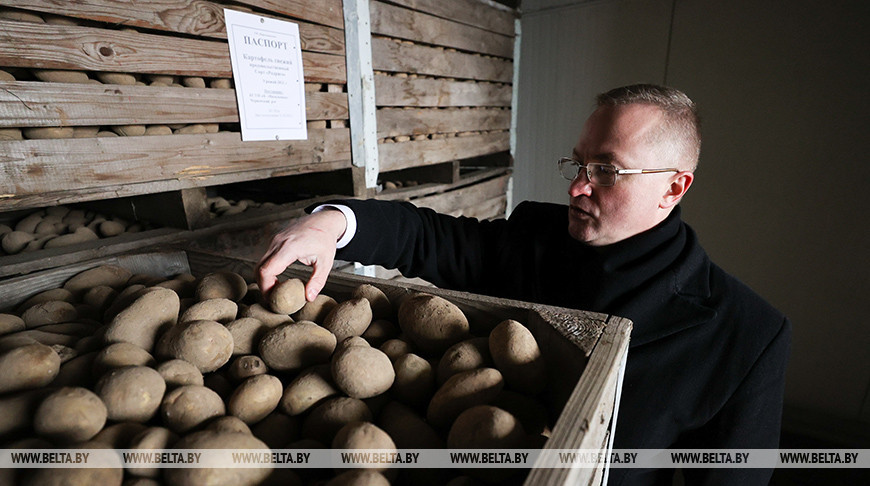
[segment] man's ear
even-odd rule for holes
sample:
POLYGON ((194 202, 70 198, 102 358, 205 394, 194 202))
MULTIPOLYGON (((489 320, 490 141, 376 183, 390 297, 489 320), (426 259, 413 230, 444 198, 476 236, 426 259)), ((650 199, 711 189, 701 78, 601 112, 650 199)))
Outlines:
POLYGON ((664 209, 668 209, 678 204, 693 183, 694 177, 694 173, 690 171, 683 171, 676 174, 672 179, 667 191, 662 198, 660 202, 660 208, 664 209))

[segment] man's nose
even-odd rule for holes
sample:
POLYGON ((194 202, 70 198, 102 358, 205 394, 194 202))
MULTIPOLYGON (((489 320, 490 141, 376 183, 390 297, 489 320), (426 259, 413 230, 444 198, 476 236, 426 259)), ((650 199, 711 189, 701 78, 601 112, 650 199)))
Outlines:
POLYGON ((589 196, 591 195, 592 185, 588 178, 585 170, 581 169, 578 174, 578 176, 573 179, 569 186, 569 195, 572 197, 577 197, 582 195, 589 196))

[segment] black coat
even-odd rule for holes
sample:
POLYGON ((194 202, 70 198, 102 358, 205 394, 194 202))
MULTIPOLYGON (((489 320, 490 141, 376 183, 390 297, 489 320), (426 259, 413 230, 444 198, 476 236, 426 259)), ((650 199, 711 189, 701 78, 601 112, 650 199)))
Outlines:
MULTIPOLYGON (((519 205, 508 220, 482 222, 469 218, 453 218, 408 204, 379 201, 342 201, 356 213, 359 228, 350 244, 338 252, 337 258, 399 269, 405 276, 425 278, 436 286, 520 300, 612 314, 632 319, 633 325, 613 448, 622 449, 761 449, 778 447, 785 373, 790 341, 790 325, 787 319, 746 286, 711 262, 690 227, 680 220, 679 207, 659 226, 616 244, 595 248, 578 243, 567 233, 567 206, 526 202, 519 205)), ((772 471, 757 469, 690 469, 683 470, 688 484, 767 484, 772 471)), ((670 484, 673 471, 611 468, 610 484, 670 484)))

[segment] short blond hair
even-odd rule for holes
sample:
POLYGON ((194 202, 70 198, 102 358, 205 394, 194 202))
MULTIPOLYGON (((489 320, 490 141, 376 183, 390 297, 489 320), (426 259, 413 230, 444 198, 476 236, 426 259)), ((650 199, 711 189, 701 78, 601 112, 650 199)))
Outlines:
POLYGON ((652 105, 658 107, 664 115, 664 122, 659 130, 655 135, 657 139, 668 143, 673 149, 675 159, 679 162, 681 167, 690 170, 695 170, 699 160, 701 144, 700 120, 695 103, 683 92, 674 88, 650 84, 636 84, 613 89, 596 97, 597 107, 637 104, 652 105))

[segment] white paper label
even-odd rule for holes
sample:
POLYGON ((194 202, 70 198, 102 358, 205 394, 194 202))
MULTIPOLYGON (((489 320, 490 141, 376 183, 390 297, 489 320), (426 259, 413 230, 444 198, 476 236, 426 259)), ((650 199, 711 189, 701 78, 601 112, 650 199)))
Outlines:
POLYGON ((292 140, 307 139, 303 70, 298 25, 294 23, 226 9, 224 13, 243 141, 270 140, 292 140))

